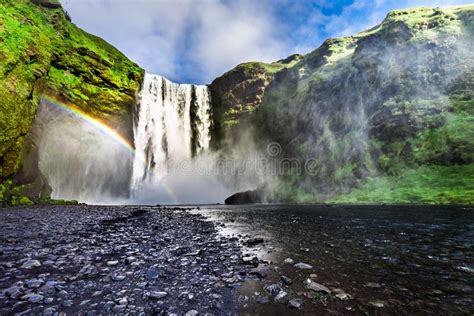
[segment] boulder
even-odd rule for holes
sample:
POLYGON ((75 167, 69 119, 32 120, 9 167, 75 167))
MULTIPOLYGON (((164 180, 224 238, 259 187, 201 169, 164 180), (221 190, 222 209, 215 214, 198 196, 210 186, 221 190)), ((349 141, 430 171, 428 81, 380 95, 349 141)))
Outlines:
POLYGON ((259 203, 263 203, 264 201, 264 191, 261 189, 258 189, 254 190, 250 190, 242 192, 239 192, 232 195, 225 200, 225 204, 230 205, 252 204, 259 203))

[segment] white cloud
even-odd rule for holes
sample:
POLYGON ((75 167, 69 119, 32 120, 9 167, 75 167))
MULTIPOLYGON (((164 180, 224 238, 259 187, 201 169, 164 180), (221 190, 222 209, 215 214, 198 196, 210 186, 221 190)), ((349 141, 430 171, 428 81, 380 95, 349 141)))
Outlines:
POLYGON ((277 37, 275 22, 271 14, 271 2, 267 1, 182 0, 138 0, 134 1, 122 0, 62 0, 63 5, 70 13, 74 22, 86 30, 106 39, 143 67, 149 72, 161 74, 179 82, 182 76, 194 79, 201 83, 206 83, 241 62, 248 60, 271 61, 282 56, 286 53, 284 44, 277 37))
POLYGON ((84 29, 107 40, 148 71, 162 75, 179 82, 190 81, 197 83, 207 83, 239 63, 247 61, 274 61, 296 52, 305 53, 315 48, 327 37, 352 35, 380 23, 390 10, 415 6, 442 6, 469 3, 465 0, 423 0, 415 2, 407 0, 355 0, 340 9, 335 1, 322 0, 132 0, 60 0, 70 13, 74 22, 84 29), (286 11, 286 15, 277 12, 277 8, 286 11))

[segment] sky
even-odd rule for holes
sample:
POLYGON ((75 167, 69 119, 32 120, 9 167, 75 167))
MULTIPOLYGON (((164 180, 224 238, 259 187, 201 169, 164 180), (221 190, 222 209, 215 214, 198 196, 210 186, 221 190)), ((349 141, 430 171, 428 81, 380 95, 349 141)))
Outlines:
POLYGON ((326 38, 351 35, 374 26, 382 21, 390 10, 419 6, 443 6, 467 4, 473 1, 455 0, 422 0, 418 1, 400 0, 342 0, 338 1, 324 0, 61 0, 63 5, 77 25, 90 33, 100 36, 116 47, 150 73, 162 75, 175 82, 184 83, 206 84, 242 62, 254 61, 271 62, 284 58, 294 53, 304 54, 316 49, 326 38))

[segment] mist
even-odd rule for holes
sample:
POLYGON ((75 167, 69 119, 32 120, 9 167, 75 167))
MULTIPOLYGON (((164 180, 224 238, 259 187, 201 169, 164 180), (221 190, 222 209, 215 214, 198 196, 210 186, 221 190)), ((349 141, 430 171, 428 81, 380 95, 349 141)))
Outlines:
POLYGON ((85 121, 54 107, 49 102, 41 101, 35 124, 41 129, 39 143, 39 169, 45 176, 52 189, 52 199, 74 200, 90 204, 114 204, 117 198, 126 199, 129 195, 129 186, 131 174, 132 156, 128 150, 121 144, 113 140, 107 135, 85 121))

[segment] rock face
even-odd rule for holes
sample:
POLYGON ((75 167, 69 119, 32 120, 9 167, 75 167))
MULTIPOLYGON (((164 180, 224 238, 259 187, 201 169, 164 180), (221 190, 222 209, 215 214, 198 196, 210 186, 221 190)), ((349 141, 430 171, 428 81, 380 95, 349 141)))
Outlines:
POLYGON ((29 165, 35 161, 35 140, 30 138, 30 131, 40 99, 46 94, 75 105, 97 117, 105 120, 127 135, 131 135, 131 107, 142 80, 143 70, 110 45, 101 39, 85 32, 70 23, 57 0, 21 0, 2 2, 0 6, 2 13, 0 20, 0 115, 0 184, 0 200, 11 199, 10 195, 21 194, 12 187, 20 187, 19 191, 25 191, 21 186, 35 183, 36 189, 28 188, 30 196, 38 197, 41 192, 47 192, 47 184, 37 184, 42 181, 40 175, 34 176, 36 167, 29 165), (21 172, 22 166, 28 167, 21 172), (13 179, 20 172, 20 176, 13 179))
POLYGON ((212 99, 214 120, 212 141, 214 147, 222 147, 224 139, 233 138, 239 135, 236 131, 236 126, 249 125, 248 120, 255 109, 260 106, 267 86, 273 81, 275 74, 282 70, 292 66, 302 59, 302 55, 295 54, 285 59, 269 64, 256 62, 243 63, 216 79, 210 84, 210 88, 212 99))
MULTIPOLYGON (((283 150, 280 158, 297 160, 302 167, 309 161, 314 161, 310 169, 292 171, 280 177, 281 183, 274 193, 276 201, 305 201, 324 200, 359 187, 346 199, 335 199, 342 202, 447 203, 473 203, 467 192, 471 189, 461 174, 471 170, 474 162, 474 102, 473 98, 474 68, 472 62, 474 55, 474 5, 443 9, 419 8, 390 12, 380 25, 351 37, 329 39, 320 47, 288 67, 283 67, 265 79, 268 84, 260 85, 258 91, 250 96, 251 89, 240 95, 251 101, 252 112, 249 117, 237 116, 229 122, 241 131, 250 121, 262 146, 271 142, 277 142, 283 150)), ((239 75, 242 65, 213 82, 214 99, 221 100, 216 105, 227 111, 232 111, 245 102, 233 97, 252 76, 239 75)), ((260 66, 247 63, 246 74, 258 73, 260 66)))
POLYGON ((229 197, 225 200, 225 204, 232 205, 248 204, 263 203, 264 201, 264 191, 261 189, 258 189, 254 190, 250 190, 236 193, 229 197))

